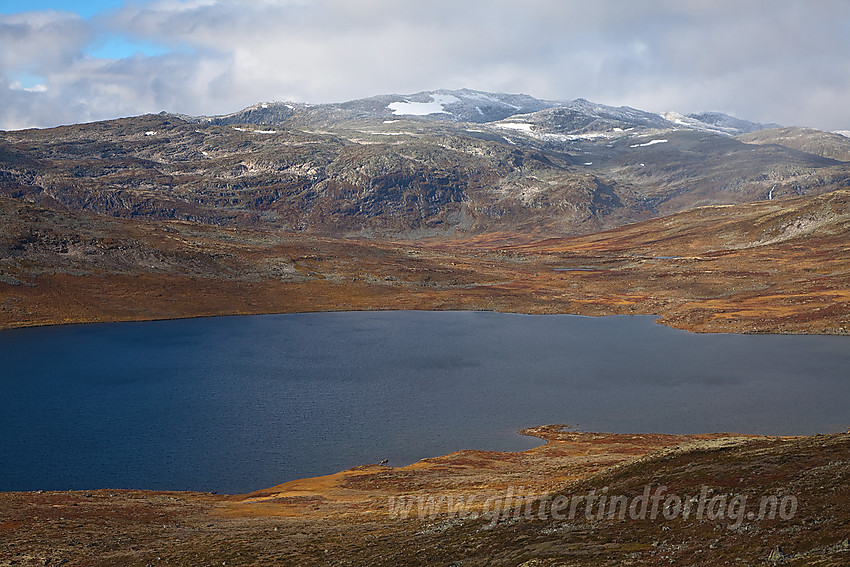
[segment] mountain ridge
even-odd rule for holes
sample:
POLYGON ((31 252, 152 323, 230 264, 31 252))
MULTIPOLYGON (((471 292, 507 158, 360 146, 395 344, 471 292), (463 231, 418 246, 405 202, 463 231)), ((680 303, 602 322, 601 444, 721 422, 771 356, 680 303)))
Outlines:
MULTIPOLYGON (((473 309, 584 314, 653 313, 679 328, 728 332, 848 332, 846 246, 850 163, 820 151, 822 138, 840 150, 845 138, 811 131, 767 131, 740 137, 696 128, 670 127, 659 116, 626 107, 614 108, 583 101, 483 123, 374 116, 398 99, 371 100, 369 108, 320 108, 309 115, 295 105, 279 107, 284 124, 210 124, 162 114, 46 129, 0 133, 0 321, 7 326, 242 313, 376 308, 473 309)), ((429 96, 401 103, 433 104, 429 96)), ((258 121, 270 107, 254 106, 258 121)), ((440 98, 439 108, 458 103, 440 98)))
POLYGON ((339 121, 368 118, 390 120, 402 117, 460 122, 483 123, 495 122, 519 115, 532 114, 542 111, 560 108, 622 125, 626 125, 636 120, 641 124, 664 128, 683 127, 734 135, 780 126, 776 124, 761 124, 741 119, 719 112, 706 112, 684 115, 673 112, 657 114, 625 106, 616 107, 592 102, 582 98, 564 101, 543 100, 524 94, 497 93, 467 89, 452 90, 440 89, 404 95, 398 94, 382 95, 336 103, 312 104, 287 101, 259 102, 233 113, 209 116, 174 115, 188 121, 221 125, 246 124, 285 124, 298 113, 309 116, 308 121, 320 122, 319 115, 339 121))
MULTIPOLYGON (((837 155, 821 155, 771 137, 742 139, 707 128, 677 125, 656 114, 628 107, 611 107, 580 99, 562 104, 523 96, 464 91, 426 91, 417 95, 383 95, 342 104, 308 105, 259 103, 237 113, 212 119, 161 114, 49 129, 0 133, 0 194, 104 214, 350 236, 412 238, 431 236, 453 237, 499 231, 555 236, 585 234, 705 205, 730 204, 822 193, 850 185, 850 164, 837 155), (468 114, 497 120, 489 122, 461 122, 468 114)), ((724 129, 724 117, 712 113, 701 117, 724 129)))

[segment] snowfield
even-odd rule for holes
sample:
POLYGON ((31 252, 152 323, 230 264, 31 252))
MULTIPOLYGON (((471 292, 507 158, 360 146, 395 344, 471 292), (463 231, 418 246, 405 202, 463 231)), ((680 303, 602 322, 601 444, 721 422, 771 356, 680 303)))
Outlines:
POLYGON ((407 115, 424 116, 432 114, 447 113, 443 105, 461 102, 459 98, 449 95, 434 94, 430 95, 432 100, 426 103, 414 102, 407 101, 390 103, 387 107, 397 115, 407 115))
POLYGON ((261 134, 277 134, 277 131, 273 130, 255 130, 237 127, 234 126, 233 129, 234 130, 242 132, 245 132, 261 134))
POLYGON ((669 141, 666 139, 653 139, 646 143, 630 145, 630 148, 644 147, 653 145, 661 143, 666 143, 669 141))
POLYGON ((496 127, 503 128, 518 130, 526 132, 532 132, 532 125, 528 123, 510 122, 505 123, 500 123, 495 125, 496 127))

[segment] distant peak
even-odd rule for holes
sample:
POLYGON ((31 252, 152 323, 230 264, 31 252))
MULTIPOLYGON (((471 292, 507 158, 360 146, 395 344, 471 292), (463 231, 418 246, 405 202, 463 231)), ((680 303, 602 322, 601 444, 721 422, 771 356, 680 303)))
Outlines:
POLYGON ((407 94, 387 94, 337 103, 319 104, 293 103, 277 101, 259 102, 234 113, 216 116, 183 117, 191 121, 218 124, 243 124, 247 123, 332 125, 347 121, 384 120, 404 116, 419 120, 482 123, 494 123, 521 116, 526 120, 534 120, 527 117, 544 110, 556 113, 559 117, 543 116, 538 121, 558 122, 557 131, 568 130, 569 124, 581 124, 580 131, 638 128, 666 129, 687 128, 729 135, 737 135, 776 126, 756 123, 736 118, 722 112, 710 111, 686 115, 677 112, 653 113, 627 106, 610 106, 579 97, 570 101, 557 101, 538 99, 530 95, 483 91, 464 87, 459 89, 439 89, 407 94))
POLYGON ((677 118, 674 122, 695 128, 733 135, 737 135, 780 126, 776 124, 764 124, 753 122, 735 117, 725 113, 716 111, 705 111, 707 112, 693 113, 686 115, 682 115, 675 113, 666 113, 669 114, 676 114, 677 118))

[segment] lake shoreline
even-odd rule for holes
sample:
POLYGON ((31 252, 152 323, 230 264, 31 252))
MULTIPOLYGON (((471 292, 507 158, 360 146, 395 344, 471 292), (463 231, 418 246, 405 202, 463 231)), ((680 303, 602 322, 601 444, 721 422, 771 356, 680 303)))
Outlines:
MULTIPOLYGON (((732 246, 721 233, 700 236, 679 226, 677 216, 581 237, 541 239, 541 235, 487 234, 465 238, 404 241, 280 233, 244 229, 238 233, 214 227, 193 228, 182 223, 165 222, 151 226, 128 220, 115 236, 116 248, 83 256, 40 251, 0 264, 0 329, 73 323, 135 321, 214 316, 365 310, 474 310, 509 313, 590 315, 637 314, 658 316, 660 324, 693 332, 756 334, 814 334, 847 335, 850 331, 849 256, 843 253, 845 241, 841 236, 813 234, 804 243, 793 241, 764 244, 759 240, 732 246), (136 265, 132 259, 154 253, 160 263, 136 265)), ((722 211, 710 211, 720 228, 728 226, 722 211)))
POLYGON ((850 358, 846 337, 695 334, 655 324, 656 317, 641 315, 602 317, 509 314, 480 311, 405 311, 323 312, 30 328, 0 333, 0 359, 5 360, 4 388, 13 404, 8 406, 0 448, 9 462, 0 472, 0 485, 11 489, 72 488, 100 485, 160 489, 196 489, 238 493, 281 480, 304 478, 384 459, 396 465, 465 448, 510 451, 533 446, 514 432, 531 422, 567 422, 577 429, 614 432, 651 431, 673 434, 732 431, 750 434, 802 435, 835 431, 845 426, 843 401, 850 392, 844 377, 850 358))
MULTIPOLYGON (((164 494, 209 495, 229 500, 239 498, 247 500, 260 499, 285 493, 308 492, 313 495, 330 488, 346 490, 349 476, 377 472, 387 479, 389 475, 405 476, 409 473, 430 475, 434 472, 444 472, 448 463, 455 469, 480 470, 481 474, 493 475, 507 463, 525 462, 528 457, 539 463, 551 459, 557 460, 567 454, 571 459, 577 455, 616 455, 615 461, 628 461, 637 454, 662 453, 666 455, 687 450, 709 450, 737 445, 751 440, 762 439, 778 441, 799 439, 817 436, 791 436, 744 434, 721 432, 689 434, 584 432, 576 430, 566 424, 553 424, 523 428, 515 433, 540 440, 541 444, 527 449, 514 451, 494 451, 471 449, 462 449, 442 455, 426 457, 408 465, 392 466, 375 463, 363 464, 325 475, 297 479, 243 493, 221 493, 213 491, 94 487, 65 490, 48 490, 0 491, 0 494, 71 494, 101 492, 160 495, 164 494)), ((568 476, 552 480, 563 481, 572 477, 568 476)), ((551 465, 554 470, 562 465, 556 463, 551 465)))
POLYGON ((60 320, 32 321, 0 321, 0 332, 8 330, 57 326, 168 321, 214 318, 296 314, 361 312, 363 313, 378 312, 411 311, 436 312, 474 312, 525 315, 568 315, 592 317, 606 317, 622 315, 654 316, 657 324, 697 334, 773 335, 785 335, 848 336, 848 332, 834 329, 819 330, 788 330, 779 328, 763 330, 707 330, 678 325, 664 319, 664 315, 657 313, 624 313, 619 311, 608 313, 587 313, 567 311, 548 310, 544 312, 516 310, 449 308, 410 308, 398 309, 393 307, 353 309, 346 307, 336 309, 309 309, 280 311, 234 312, 227 311, 205 314, 171 315, 159 316, 143 316, 128 318, 101 318, 81 319, 64 318, 60 320))
POLYGON ((461 451, 398 468, 370 464, 323 477, 302 479, 246 494, 232 495, 192 492, 96 489, 85 491, 37 492, 0 492, 1 528, 7 558, 21 564, 70 563, 144 565, 149 563, 253 565, 257 563, 323 565, 344 561, 374 565, 420 564, 423 551, 443 565, 463 557, 464 563, 484 564, 498 557, 514 557, 516 546, 536 542, 536 550, 582 547, 581 565, 597 565, 615 553, 634 558, 638 552, 648 565, 657 558, 659 540, 686 538, 680 553, 695 554, 689 564, 706 565, 738 558, 753 563, 763 562, 779 545, 786 555, 838 566, 848 547, 841 528, 848 518, 848 492, 840 477, 849 472, 850 434, 838 434, 788 438, 723 434, 683 436, 565 432, 560 424, 529 429, 548 442, 540 447, 516 453, 461 451), (747 508, 706 521, 700 509, 692 519, 628 515, 625 520, 607 520, 583 501, 595 495, 639 500, 642 490, 651 506, 653 498, 704 498, 706 511, 721 497, 747 503, 747 508), (767 521, 754 516, 759 500, 783 502, 783 516, 767 521), (729 477, 728 470, 761 470, 760 474, 742 479, 729 477), (581 498, 578 510, 554 507, 557 501, 581 498), (756 529, 758 538, 746 535, 756 529))

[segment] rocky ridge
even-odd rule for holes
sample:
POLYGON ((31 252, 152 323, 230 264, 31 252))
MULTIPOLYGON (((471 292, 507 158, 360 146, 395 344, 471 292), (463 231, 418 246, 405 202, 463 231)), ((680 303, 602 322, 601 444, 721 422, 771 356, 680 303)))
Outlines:
POLYGON ((674 123, 658 115, 626 107, 614 108, 579 99, 568 103, 542 102, 527 96, 461 91, 436 91, 407 96, 388 95, 333 105, 260 104, 231 115, 215 117, 146 116, 51 129, 0 133, 0 193, 29 202, 122 217, 182 220, 223 226, 267 228, 328 235, 406 238, 450 237, 499 231, 521 232, 542 237, 586 234, 700 206, 739 203, 818 194, 850 185, 850 169, 845 151, 805 151, 811 146, 752 136, 740 139, 716 128, 745 130, 758 125, 706 114, 689 118, 687 124, 674 123))

